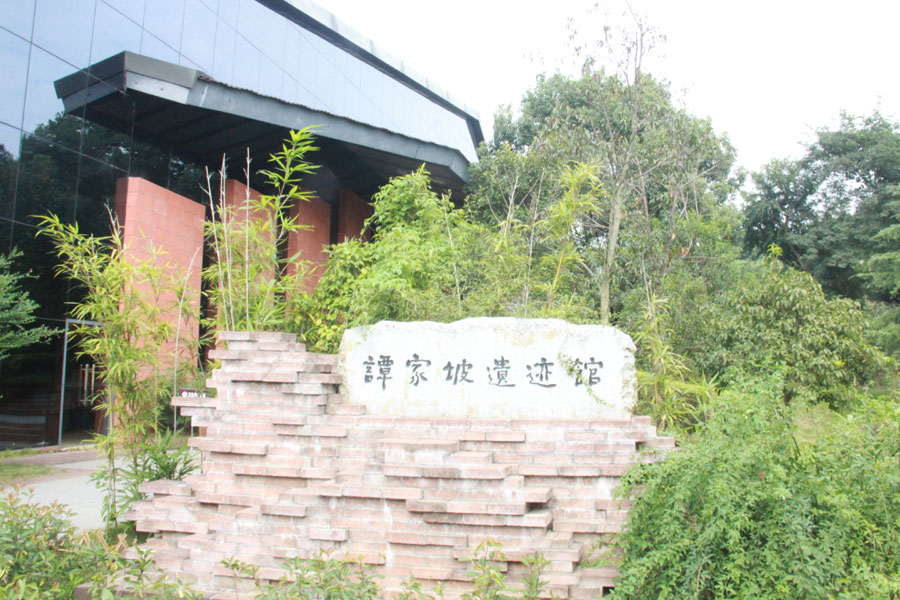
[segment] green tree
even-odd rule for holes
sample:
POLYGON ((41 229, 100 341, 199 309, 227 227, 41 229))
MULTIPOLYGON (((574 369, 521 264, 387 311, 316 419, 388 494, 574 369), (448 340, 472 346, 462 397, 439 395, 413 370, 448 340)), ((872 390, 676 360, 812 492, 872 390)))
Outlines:
POLYGON ((747 264, 708 323, 712 334, 720 342, 711 353, 718 361, 717 373, 726 377, 729 371, 763 376, 770 369, 783 369, 782 399, 786 404, 798 399, 818 402, 825 401, 836 407, 847 406, 858 388, 874 381, 886 366, 884 355, 866 340, 866 318, 855 301, 843 298, 828 298, 819 284, 807 273, 785 266, 778 259, 780 250, 774 246, 770 256, 754 267, 747 264))
MULTIPOLYGON (((220 331, 284 330, 291 321, 290 309, 293 305, 287 298, 292 294, 300 294, 308 269, 299 252, 289 255, 285 252, 290 234, 310 228, 301 222, 299 204, 308 201, 313 194, 300 188, 301 178, 318 168, 304 159, 307 153, 316 150, 310 128, 291 132, 281 150, 270 157, 272 169, 259 171, 272 193, 252 195, 248 186, 242 202, 229 206, 224 187, 226 179, 224 164, 218 178, 220 189, 214 192, 213 177, 208 174, 205 190, 212 218, 206 223, 205 238, 212 251, 212 261, 202 272, 212 312, 211 324, 220 331)), ((251 178, 249 158, 244 177, 248 182, 251 178)))
POLYGON ((38 306, 21 287, 21 281, 27 276, 13 269, 13 261, 21 255, 14 251, 7 255, 0 254, 0 361, 6 359, 13 350, 44 341, 57 331, 45 326, 32 326, 35 320, 34 312, 38 306))
POLYGON ((108 433, 97 437, 98 445, 107 459, 107 468, 102 480, 107 492, 103 513, 109 525, 115 525, 129 498, 134 498, 140 481, 132 481, 129 489, 121 489, 119 477, 124 468, 133 474, 142 471, 147 440, 162 436, 159 418, 165 401, 171 394, 172 368, 184 372, 196 367, 197 340, 181 335, 179 347, 172 347, 177 325, 171 315, 196 322, 200 315, 190 314, 190 302, 184 303, 183 276, 164 262, 162 252, 146 244, 146 258, 140 260, 125 243, 116 225, 109 236, 84 235, 75 224, 64 224, 56 214, 41 217, 40 234, 52 240, 60 261, 56 272, 82 288, 83 299, 71 306, 71 314, 75 319, 96 322, 99 326, 79 325, 73 329, 82 354, 90 357, 97 366, 104 388, 100 408, 111 423, 108 433), (119 449, 124 452, 127 466, 115 460, 119 449))
POLYGON ((495 228, 479 222, 466 210, 454 208, 448 197, 431 191, 428 173, 422 168, 407 176, 394 178, 373 197, 374 213, 365 226, 375 231, 370 241, 351 240, 331 247, 328 267, 313 294, 291 296, 299 307, 296 329, 314 349, 334 351, 345 328, 385 320, 425 320, 448 321, 475 316, 549 316, 583 320, 592 318, 590 307, 584 300, 578 279, 573 277, 581 258, 573 241, 579 212, 591 206, 600 191, 590 166, 574 165, 547 179, 561 195, 533 225, 499 223, 495 228))
POLYGON ((618 41, 608 29, 599 55, 585 55, 582 76, 572 79, 559 74, 541 79, 522 101, 520 117, 513 119, 507 108, 498 113, 494 142, 481 150, 479 163, 473 166, 473 202, 479 215, 501 222, 530 223, 557 197, 548 177, 570 161, 597 163, 599 180, 606 192, 594 209, 581 216, 576 244, 584 259, 580 267, 601 321, 608 322, 621 307, 622 295, 629 290, 643 288, 645 275, 654 288, 660 276, 705 250, 691 236, 696 229, 682 226, 682 221, 695 216, 704 217, 719 207, 734 188, 735 181, 728 179, 734 154, 726 139, 716 136, 709 123, 675 106, 666 85, 643 70, 643 59, 658 37, 640 18, 618 41), (598 66, 604 63, 612 63, 610 71, 598 66))
POLYGON ((746 250, 762 254, 772 242, 784 248, 783 261, 811 273, 829 293, 856 298, 867 297, 880 300, 895 300, 898 262, 896 256, 897 226, 900 220, 897 203, 897 187, 900 183, 900 127, 876 112, 864 118, 843 114, 837 130, 821 129, 803 157, 796 161, 774 161, 753 177, 757 190, 748 196, 745 210, 746 250))

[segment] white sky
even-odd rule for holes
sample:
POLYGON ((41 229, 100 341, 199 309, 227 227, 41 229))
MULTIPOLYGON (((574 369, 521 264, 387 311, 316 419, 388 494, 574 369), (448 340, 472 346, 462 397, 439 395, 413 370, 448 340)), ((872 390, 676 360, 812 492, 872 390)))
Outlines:
MULTIPOLYGON (((900 114, 900 79, 898 75, 900 3, 890 0, 757 0, 748 3, 731 0, 633 0, 631 5, 668 39, 651 54, 650 72, 669 81, 678 101, 696 116, 710 117, 717 132, 727 134, 738 151, 738 163, 754 171, 770 159, 799 155, 817 128, 836 125, 841 110, 865 116, 878 106, 884 115, 896 120, 900 114)), ((567 21, 572 17, 581 31, 601 31, 602 17, 587 14, 594 1, 571 0, 318 0, 323 7, 479 112, 486 138, 492 137, 492 116, 499 104, 512 104, 516 109, 525 90, 533 86, 537 73, 558 71, 573 72, 573 54, 568 44, 567 21)), ((620 15, 626 5, 620 0, 607 0, 600 3, 608 14, 620 15)))

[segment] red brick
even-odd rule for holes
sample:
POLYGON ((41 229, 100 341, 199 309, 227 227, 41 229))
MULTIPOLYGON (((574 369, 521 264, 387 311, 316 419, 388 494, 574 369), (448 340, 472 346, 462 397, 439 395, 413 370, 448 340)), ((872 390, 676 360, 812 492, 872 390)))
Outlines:
POLYGON ((422 471, 423 467, 404 465, 384 465, 383 470, 385 476, 390 477, 422 477, 422 471))
POLYGON ((557 476, 559 472, 559 467, 554 465, 536 464, 519 464, 517 471, 519 475, 530 476, 541 476, 548 477, 557 476))
POLYGON ((261 506, 261 513, 263 514, 283 516, 298 517, 306 517, 306 506, 290 503, 292 504, 271 504, 261 506))
POLYGON ((422 491, 420 488, 406 487, 383 487, 382 491, 384 499, 403 500, 407 500, 420 499, 422 496, 422 491))
POLYGON ((596 477, 600 476, 601 472, 600 466, 582 465, 569 465, 559 467, 559 475, 565 477, 596 477))
POLYGON ((485 441, 494 442, 524 442, 526 438, 524 431, 494 431, 494 432, 485 432, 485 441))
POLYGON ((196 437, 188 439, 188 446, 202 451, 211 452, 227 453, 231 452, 231 444, 228 442, 201 437, 196 437))
POLYGON ((347 540, 347 531, 342 529, 318 528, 314 528, 310 527, 308 531, 308 535, 309 539, 321 541, 329 541, 342 542, 347 540))

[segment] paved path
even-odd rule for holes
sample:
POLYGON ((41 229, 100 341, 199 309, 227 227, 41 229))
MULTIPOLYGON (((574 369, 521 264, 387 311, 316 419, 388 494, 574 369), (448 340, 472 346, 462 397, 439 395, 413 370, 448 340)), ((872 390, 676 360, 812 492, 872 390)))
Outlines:
POLYGON ((72 523, 80 529, 96 529, 104 526, 101 511, 103 494, 90 479, 90 475, 105 466, 105 460, 100 458, 94 449, 87 450, 72 450, 60 452, 45 452, 9 460, 22 463, 51 465, 61 470, 57 473, 25 480, 24 487, 34 489, 33 501, 43 504, 49 504, 55 501, 65 505, 73 512, 72 523))

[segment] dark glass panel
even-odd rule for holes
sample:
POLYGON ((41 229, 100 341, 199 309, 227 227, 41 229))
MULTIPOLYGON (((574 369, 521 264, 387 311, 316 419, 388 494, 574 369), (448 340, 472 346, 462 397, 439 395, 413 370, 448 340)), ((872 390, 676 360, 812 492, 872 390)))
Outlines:
MULTIPOLYGON (((20 127, 22 118, 26 87, 29 44, 6 31, 0 30, 0 70, 3 74, 3 91, 0 95, 0 121, 14 127, 20 127)), ((6 146, 10 152, 17 153, 18 141, 12 146, 6 146)))
POLYGON ((53 120, 36 128, 38 135, 23 135, 20 158, 15 217, 18 222, 32 225, 36 223, 33 215, 57 214, 65 222, 71 222, 74 217, 75 195, 79 166, 78 153, 68 147, 80 134, 82 120, 73 116, 64 116, 53 120))
POLYGON ((78 167, 77 155, 56 145, 45 142, 33 136, 28 136, 23 139, 17 191, 13 242, 23 255, 22 259, 35 278, 29 284, 31 296, 41 307, 42 315, 60 318, 65 313, 65 303, 68 287, 65 282, 55 277, 54 270, 56 259, 52 245, 45 236, 35 237, 38 230, 36 215, 56 214, 65 222, 73 221, 78 167))
POLYGON ((139 53, 141 45, 141 27, 101 1, 97 6, 96 17, 94 23, 94 32, 90 59, 92 64, 124 51, 139 53))
POLYGON ((127 176, 127 172, 88 157, 82 157, 79 167, 78 176, 78 186, 73 208, 73 212, 80 231, 90 235, 104 236, 110 234, 110 211, 114 211, 117 180, 127 176))
POLYGON ((207 185, 205 167, 182 159, 178 155, 173 155, 168 164, 168 178, 167 187, 172 191, 202 204, 206 205, 209 200, 203 191, 207 185))
POLYGON ((70 0, 66 1, 38 0, 35 16, 33 42, 51 53, 79 68, 88 66, 90 57, 92 22, 95 4, 94 0, 70 0))
MULTIPOLYGON (((5 407, 16 407, 18 413, 28 419, 20 419, 23 428, 0 440, 0 446, 26 446, 44 443, 56 444, 57 438, 59 387, 63 336, 59 333, 43 344, 33 344, 13 352, 2 364, 2 376, 0 380, 0 402, 5 407)), ((21 288, 38 306, 34 312, 35 324, 62 329, 68 282, 53 276, 55 260, 52 246, 45 238, 35 239, 33 228, 16 227, 13 243, 23 253, 13 263, 16 271, 29 272, 31 276, 21 281, 21 288)), ((7 409, 0 412, 7 414, 14 412, 7 409)))
MULTIPOLYGON (((25 108, 24 125, 23 129, 27 132, 33 132, 41 124, 47 122, 63 111, 63 103, 56 95, 54 85, 55 80, 71 74, 77 70, 71 64, 64 62, 36 47, 33 46, 28 76, 27 93, 25 108)), ((74 146, 69 146, 74 149, 78 148, 78 139, 66 141, 74 146)))
POLYGON ((86 156, 109 164, 124 171, 128 170, 131 162, 132 154, 132 138, 130 132, 131 128, 130 124, 125 124, 123 132, 114 130, 86 119, 83 123, 80 152, 86 156))
MULTIPOLYGON (((12 217, 15 198, 15 183, 17 163, 17 157, 6 150, 0 150, 0 231, 8 231, 10 227, 9 219, 12 217)), ((7 148, 13 145, 18 149, 19 143, 20 130, 0 123, 0 144, 7 148)), ((6 252, 8 248, 8 237, 6 245, 0 242, 0 252, 6 252)))
POLYGON ((214 13, 198 0, 186 0, 184 15, 184 24, 181 42, 181 54, 198 65, 200 69, 209 74, 213 69, 213 56, 215 47, 216 21, 214 13))

